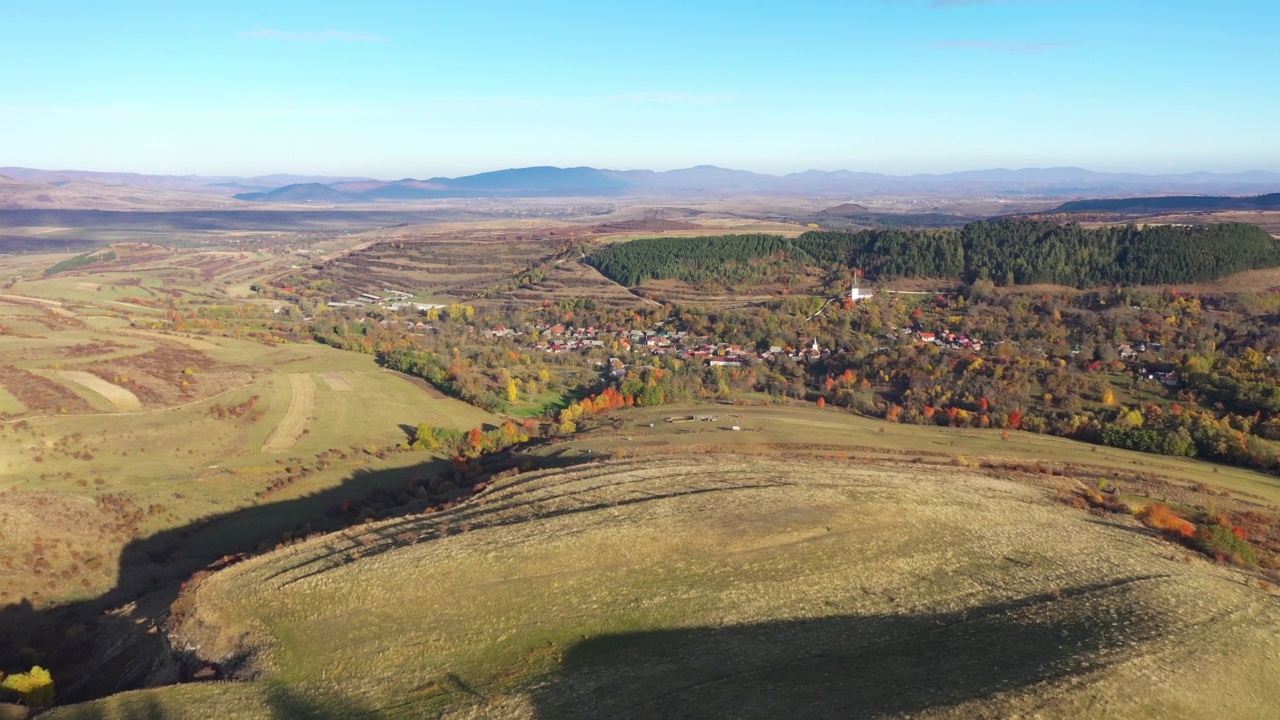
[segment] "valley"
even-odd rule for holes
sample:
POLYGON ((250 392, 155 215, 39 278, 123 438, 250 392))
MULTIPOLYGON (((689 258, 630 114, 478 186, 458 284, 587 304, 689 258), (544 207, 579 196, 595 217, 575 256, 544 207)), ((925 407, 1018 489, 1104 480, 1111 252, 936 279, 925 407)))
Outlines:
MULTIPOLYGON (((1271 664, 1280 530, 1269 395, 1249 394, 1272 370, 1247 352, 1275 339, 1246 329, 1273 311, 1272 268, 1175 285, 1106 289, 971 282, 929 271, 898 277, 883 269, 860 279, 869 299, 848 301, 849 267, 822 263, 824 245, 862 238, 777 220, 754 200, 733 212, 721 200, 701 213, 628 206, 550 219, 420 218, 402 227, 340 229, 334 218, 280 215, 280 230, 186 220, 201 240, 157 244, 169 219, 114 220, 58 233, 103 239, 98 248, 0 255, 0 639, 5 667, 51 667, 60 705, 49 718, 203 717, 212 704, 226 717, 639 717, 679 712, 773 716, 783 707, 856 709, 865 716, 962 717, 1037 712, 1063 717, 1101 706, 1114 716, 1199 715, 1210 670, 1247 645, 1251 667, 1271 664), (621 284, 600 260, 652 244, 681 270, 621 284), (786 244, 789 253, 715 259, 716 246, 754 247, 743 238, 786 244), (1137 446, 1183 429, 1194 450, 1172 453, 1137 446), (1180 537, 1151 520, 1148 507, 1168 508, 1193 530, 1180 537), (1135 379, 1139 368, 1179 373, 1180 388, 1135 379), (1193 346, 1212 342, 1229 364, 1202 366, 1193 346), (891 677, 913 689, 910 702, 883 689, 891 677), (1218 531, 1247 536, 1244 546, 1215 545, 1218 531), (999 673, 975 675, 973 657, 999 673)), ((1214 705, 1247 716, 1273 700, 1252 676, 1214 676, 1214 705)), ((888 231, 905 248, 938 232, 888 231)))

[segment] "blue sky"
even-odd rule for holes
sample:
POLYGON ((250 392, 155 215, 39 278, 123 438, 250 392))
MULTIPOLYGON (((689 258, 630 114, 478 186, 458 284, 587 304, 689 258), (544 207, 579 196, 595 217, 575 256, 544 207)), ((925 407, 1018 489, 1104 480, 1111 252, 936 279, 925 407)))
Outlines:
POLYGON ((666 169, 705 163, 775 173, 817 168, 903 173, 1073 164, 1100 170, 1150 172, 1280 170, 1280 4, 1273 0, 773 0, 377 2, 39 2, 0 0, 0 165, 166 173, 249 174, 281 172, 427 177, 537 164, 666 169))

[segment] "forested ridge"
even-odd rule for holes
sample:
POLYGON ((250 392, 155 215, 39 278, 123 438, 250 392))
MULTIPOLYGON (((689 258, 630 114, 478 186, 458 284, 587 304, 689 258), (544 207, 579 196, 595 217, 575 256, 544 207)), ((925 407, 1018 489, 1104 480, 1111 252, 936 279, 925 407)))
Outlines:
POLYGON ((1203 226, 1118 226, 1095 228, 1026 219, 972 222, 960 230, 912 230, 884 229, 853 232, 808 232, 794 239, 770 235, 731 235, 707 237, 642 239, 605 248, 587 260, 606 276, 631 287, 652 279, 674 279, 692 282, 712 280, 728 284, 758 281, 786 266, 809 265, 832 271, 857 267, 874 280, 910 277, 992 281, 1001 285, 1048 283, 1085 287, 1107 284, 1158 284, 1206 281, 1250 269, 1280 266, 1280 243, 1260 228, 1244 223, 1225 223, 1203 226))
POLYGON ((1263 210, 1280 208, 1280 192, 1252 197, 1181 196, 1078 200, 1065 203, 1054 210, 1054 212, 1154 212, 1183 211, 1187 212, 1237 210, 1263 210))

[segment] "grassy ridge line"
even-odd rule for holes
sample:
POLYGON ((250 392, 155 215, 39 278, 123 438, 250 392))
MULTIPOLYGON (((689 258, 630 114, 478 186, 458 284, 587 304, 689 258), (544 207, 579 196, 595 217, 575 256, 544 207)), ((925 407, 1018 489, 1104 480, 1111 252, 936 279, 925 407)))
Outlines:
POLYGON ((1126 474, 1152 474, 1187 485, 1203 482, 1231 490, 1274 505, 1280 505, 1280 478, 1243 468, 1216 465, 1201 460, 1163 456, 1088 444, 1075 440, 1027 432, 1011 432, 1006 440, 1002 430, 905 425, 828 410, 819 411, 810 406, 713 406, 718 423, 674 424, 665 422, 666 417, 708 414, 710 407, 690 404, 633 409, 610 417, 615 427, 596 430, 545 450, 568 454, 576 453, 641 454, 657 451, 695 450, 707 446, 718 446, 723 452, 762 451, 771 445, 781 448, 818 448, 824 452, 866 453, 881 452, 907 460, 963 456, 974 461, 1034 463, 1096 467, 1126 474), (737 424, 741 432, 728 430, 737 424))

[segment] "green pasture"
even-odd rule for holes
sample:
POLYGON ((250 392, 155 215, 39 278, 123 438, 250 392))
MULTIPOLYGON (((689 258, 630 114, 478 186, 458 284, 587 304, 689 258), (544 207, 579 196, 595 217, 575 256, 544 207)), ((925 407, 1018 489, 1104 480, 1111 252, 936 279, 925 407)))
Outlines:
POLYGON ((1199 460, 1148 454, 1021 431, 1008 431, 1008 440, 1002 439, 1003 430, 904 425, 852 415, 832 408, 821 410, 807 406, 772 406, 694 405, 634 409, 615 415, 623 421, 619 431, 591 434, 570 441, 569 446, 585 452, 604 453, 656 445, 679 447, 822 444, 849 455, 879 455, 909 461, 918 459, 945 462, 958 455, 973 461, 1006 460, 1027 463, 1074 463, 1099 466, 1129 473, 1150 473, 1188 484, 1200 482, 1238 492, 1253 494, 1269 503, 1280 505, 1280 478, 1241 468, 1224 466, 1199 460), (666 418, 689 415, 715 415, 717 422, 667 423, 666 418))
POLYGON ((1268 679, 1278 641, 1266 622, 1277 616, 1270 599, 1239 583, 1230 569, 1170 559, 1166 543, 1045 501, 1039 489, 958 469, 865 467, 832 459, 685 457, 592 465, 501 481, 478 502, 447 512, 378 522, 247 561, 213 575, 187 599, 191 615, 175 632, 210 660, 256 650, 257 680, 155 688, 51 712, 51 718, 197 717, 213 708, 224 718, 507 718, 828 716, 832 708, 867 708, 939 718, 1085 715, 1096 702, 1124 717, 1254 717, 1276 699, 1268 679), (1178 643, 1196 638, 1196 651, 1166 661, 1178 643), (1258 673, 1222 672, 1223 662, 1260 668, 1258 673))

